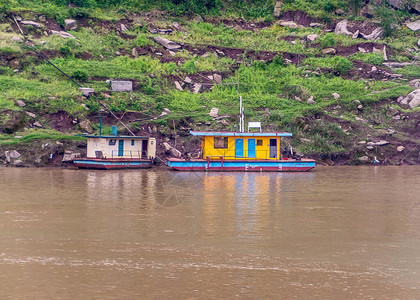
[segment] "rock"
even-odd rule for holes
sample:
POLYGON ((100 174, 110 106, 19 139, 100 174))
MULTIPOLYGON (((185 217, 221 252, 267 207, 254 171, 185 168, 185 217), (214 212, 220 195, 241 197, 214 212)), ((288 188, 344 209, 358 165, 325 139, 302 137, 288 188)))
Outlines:
POLYGON ((282 1, 276 1, 273 12, 273 16, 275 17, 279 17, 281 13, 281 7, 282 1))
POLYGON ((213 74, 213 80, 214 80, 216 84, 221 84, 222 80, 222 76, 218 74, 213 74))
POLYGON ((309 26, 313 28, 318 27, 323 27, 324 25, 320 23, 313 22, 312 24, 311 22, 309 26))
POLYGON ((11 39, 12 41, 19 42, 23 42, 23 39, 17 36, 13 36, 11 39))
POLYGON ((362 47, 358 47, 358 51, 362 53, 367 53, 367 51, 363 48, 362 47))
POLYGON ((306 35, 306 40, 309 41, 313 42, 314 41, 320 36, 317 34, 312 34, 307 36, 306 35))
POLYGON ((163 145, 165 149, 166 152, 170 151, 170 150, 172 147, 169 143, 165 142, 164 141, 163 145))
POLYGON ((205 54, 201 55, 202 58, 206 58, 210 56, 210 55, 207 51, 205 54))
POLYGON ((156 36, 158 37, 154 37, 155 42, 161 45, 170 50, 178 49, 182 47, 181 45, 177 43, 161 37, 156 36))
POLYGON ((200 92, 202 87, 202 84, 196 83, 195 83, 193 87, 193 92, 196 94, 200 92))
POLYGON ((121 24, 120 27, 122 32, 126 31, 129 29, 123 24, 121 24))
POLYGON ((90 111, 89 107, 86 107, 88 106, 84 103, 81 104, 81 105, 86 111, 90 111))
POLYGON ((375 146, 381 146, 388 145, 389 143, 388 141, 382 140, 380 141, 372 144, 375 146))
POLYGON ((340 16, 344 14, 345 12, 343 9, 339 8, 340 9, 336 9, 335 13, 340 16))
POLYGON ((372 52, 375 53, 382 53, 382 50, 374 47, 373 48, 372 52))
POLYGON ((314 104, 317 103, 313 100, 313 96, 312 95, 308 98, 307 103, 310 104, 314 104))
POLYGON ((362 33, 361 34, 362 37, 367 40, 371 40, 374 41, 380 39, 383 35, 384 31, 383 28, 379 27, 372 32, 372 33, 368 35, 366 35, 362 33))
POLYGON ((36 118, 36 115, 34 113, 30 112, 25 112, 26 114, 32 118, 36 118))
POLYGON ((336 53, 336 49, 332 48, 326 48, 320 51, 324 54, 333 55, 337 54, 336 53))
POLYGON ((227 126, 231 124, 225 119, 222 119, 220 122, 222 125, 227 126))
POLYGON ((33 123, 33 126, 39 128, 43 128, 42 124, 38 121, 37 121, 33 123))
POLYGON ((348 21, 347 20, 343 20, 339 22, 338 22, 335 29, 335 34, 342 34, 350 36, 354 36, 352 35, 354 34, 347 29, 348 23, 348 21))
POLYGON ((397 149, 398 152, 401 152, 405 150, 405 147, 403 146, 398 146, 397 149))
POLYGON ((6 160, 8 163, 12 162, 10 161, 18 158, 22 156, 21 155, 18 151, 14 150, 9 150, 11 151, 5 151, 6 160))
POLYGON ((359 145, 363 145, 366 144, 366 141, 359 141, 358 143, 359 145))
POLYGON ((187 84, 191 84, 192 82, 191 78, 187 77, 184 79, 184 82, 187 84))
POLYGON ((116 51, 115 54, 116 56, 120 56, 122 54, 118 51, 116 51))
POLYGON ((79 91, 82 92, 83 96, 88 97, 89 97, 89 96, 94 94, 94 89, 92 88, 81 87, 80 86, 79 91))
POLYGON ((94 130, 93 130, 91 122, 87 119, 82 121, 79 124, 80 128, 83 132, 92 133, 93 133, 94 130))
POLYGON ((183 91, 183 89, 181 85, 178 81, 173 82, 175 83, 175 86, 177 90, 182 91, 183 91))
POLYGON ((303 102, 301 98, 297 96, 295 96, 294 99, 299 102, 303 102))
POLYGON ((360 31, 358 30, 352 35, 352 39, 357 39, 359 37, 360 31))
POLYGON ((221 56, 225 56, 225 53, 222 51, 218 49, 215 50, 217 54, 221 56))
POLYGON ((367 145, 366 147, 368 150, 372 150, 375 148, 371 145, 367 145))
POLYGON ((132 56, 137 57, 139 56, 138 52, 135 47, 134 49, 133 47, 132 52, 132 56))
POLYGON ((416 107, 420 105, 420 89, 416 89, 405 97, 401 102, 401 104, 407 104, 412 108, 416 107))
POLYGON ((375 12, 375 7, 372 5, 367 5, 366 7, 365 14, 367 18, 372 18, 374 16, 375 12))
POLYGON ((298 26, 295 22, 291 21, 283 21, 278 24, 285 27, 288 27, 294 29, 298 28, 298 26))
POLYGON ((408 23, 406 25, 410 30, 415 31, 420 30, 420 20, 414 22, 408 23))
POLYGON ((41 41, 38 43, 42 46, 46 44, 46 41, 41 41))
POLYGON ((30 25, 37 28, 42 28, 45 26, 41 24, 33 21, 21 21, 21 23, 20 21, 21 25, 30 25))
POLYGON ((15 160, 13 163, 14 166, 17 167, 23 167, 23 161, 21 160, 15 160))
POLYGON ((335 100, 340 100, 341 97, 340 94, 336 93, 332 93, 332 97, 333 96, 335 100))
POLYGON ((420 88, 420 79, 415 79, 413 80, 412 80, 409 82, 410 86, 417 88, 420 88))
POLYGON ((201 15, 197 15, 194 17, 194 21, 198 24, 204 21, 204 20, 201 15))
POLYGON ((358 105, 357 108, 360 112, 361 111, 363 110, 363 106, 362 105, 358 105))
POLYGON ((217 117, 218 115, 219 109, 217 108, 212 108, 209 113, 210 116, 213 117, 217 117))
POLYGON ((77 21, 72 19, 67 19, 64 21, 65 25, 64 23, 64 28, 66 31, 73 30, 73 31, 77 29, 78 25, 77 26, 77 21))
POLYGON ((64 38, 71 38, 76 39, 76 37, 64 31, 59 31, 51 30, 51 34, 58 35, 64 38))
POLYGON ((133 90, 133 86, 132 81, 111 81, 111 88, 113 92, 132 92, 133 90))
POLYGON ((358 158, 359 161, 364 162, 368 162, 369 159, 368 156, 362 156, 358 158))
POLYGON ((161 113, 160 116, 163 116, 168 115, 172 112, 167 108, 164 108, 161 113))
POLYGON ((386 0, 387 4, 388 3, 395 8, 402 9, 404 6, 403 0, 386 0))
POLYGON ((172 25, 176 30, 180 30, 180 26, 178 22, 173 22, 172 25))
POLYGON ((171 149, 169 151, 170 154, 175 157, 180 158, 182 155, 180 151, 173 147, 171 147, 171 149))
POLYGON ((26 105, 26 103, 22 100, 18 99, 17 101, 16 99, 16 104, 21 107, 25 107, 26 105))

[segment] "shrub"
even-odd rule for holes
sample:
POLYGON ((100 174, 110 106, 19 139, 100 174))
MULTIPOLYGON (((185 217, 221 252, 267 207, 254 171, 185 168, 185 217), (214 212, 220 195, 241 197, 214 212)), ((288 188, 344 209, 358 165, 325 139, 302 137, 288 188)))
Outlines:
POLYGON ((84 82, 88 80, 88 76, 86 72, 78 70, 74 72, 73 73, 71 77, 77 81, 84 82))
POLYGON ((335 35, 336 34, 331 33, 327 33, 327 34, 322 37, 321 36, 320 43, 321 48, 332 47, 336 46, 337 45, 337 41, 335 35))

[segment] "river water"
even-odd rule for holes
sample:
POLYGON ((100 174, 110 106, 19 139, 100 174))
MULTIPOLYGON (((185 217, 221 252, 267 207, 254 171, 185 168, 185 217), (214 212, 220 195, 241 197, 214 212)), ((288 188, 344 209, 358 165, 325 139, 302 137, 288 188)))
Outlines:
POLYGON ((173 172, 163 169, 119 171, 103 171, 52 169, 0 168, 0 299, 345 299, 420 299, 420 167, 319 167, 308 173, 195 173, 173 172))

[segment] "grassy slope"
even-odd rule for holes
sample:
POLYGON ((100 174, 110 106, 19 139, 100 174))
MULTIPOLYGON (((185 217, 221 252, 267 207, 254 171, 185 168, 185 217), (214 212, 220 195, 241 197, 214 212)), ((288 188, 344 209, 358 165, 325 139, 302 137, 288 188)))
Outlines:
MULTIPOLYGON (((50 5, 40 6, 28 1, 9 8, 26 19, 36 19, 36 13, 42 13, 49 21, 61 23, 66 17, 83 15, 85 26, 72 33, 78 40, 70 40, 55 36, 43 36, 42 30, 25 27, 37 50, 48 54, 52 62, 71 75, 83 73, 89 77, 83 86, 95 88, 96 95, 118 114, 128 111, 140 111, 156 117, 165 106, 173 112, 168 117, 154 121, 163 135, 171 136, 173 125, 204 129, 232 129, 236 122, 238 93, 238 85, 218 85, 199 94, 176 90, 173 81, 188 76, 204 77, 214 71, 226 74, 222 83, 240 82, 239 93, 244 99, 247 120, 261 120, 266 127, 277 130, 290 130, 298 137, 292 142, 298 150, 307 154, 354 152, 356 157, 365 153, 357 144, 358 141, 383 137, 387 129, 399 126, 390 122, 391 116, 381 115, 381 123, 372 117, 384 105, 389 106, 391 100, 412 90, 404 80, 371 80, 359 74, 349 76, 356 68, 356 59, 372 66, 382 64, 381 56, 373 53, 358 53, 348 57, 327 56, 320 53, 324 47, 346 47, 366 41, 328 33, 316 28, 300 28, 294 29, 278 26, 265 10, 272 9, 272 1, 262 8, 252 7, 241 10, 227 10, 228 16, 206 17, 207 22, 197 23, 191 20, 178 17, 172 6, 172 15, 138 13, 141 21, 130 22, 129 30, 122 36, 115 33, 122 19, 133 17, 124 10, 91 8, 74 10, 50 5), (147 28, 170 28, 175 20, 182 25, 182 30, 175 30, 168 38, 189 45, 170 59, 163 59, 154 53, 162 52, 166 58, 167 52, 152 39, 156 34, 150 34, 147 28), (108 78, 135 80, 138 88, 131 94, 115 94, 110 98, 103 95, 109 91, 108 78), (219 107, 219 114, 231 115, 229 126, 213 122, 207 114, 211 107, 219 107), (258 26, 234 27, 217 22, 222 18, 233 24, 240 24, 235 17, 239 15, 265 18, 247 21, 258 26), (234 57, 215 55, 207 46, 238 48, 240 54, 234 57), (149 49, 148 54, 136 58, 131 56, 131 48, 149 49), (306 43, 303 38, 309 34, 319 34, 319 39, 313 44, 306 43), (301 59, 288 65, 283 58, 291 54, 301 59), (194 48, 210 53, 206 58, 196 54, 194 48), (305 103, 311 94, 317 104, 305 103), (342 97, 337 102, 331 93, 339 93, 342 97), (364 106, 363 111, 357 109, 356 99, 364 106), (265 53, 270 59, 260 59, 259 53, 265 53), (201 125, 211 121, 211 126, 201 125), (55 12, 55 19, 48 19, 55 12), (359 118, 368 122, 360 122, 359 118)), ((11 36, 18 34, 7 17, 0 26, 0 52, 9 60, 0 67, 0 109, 7 111, 33 111, 47 128, 52 127, 42 115, 64 111, 74 118, 93 118, 100 110, 97 100, 81 98, 76 85, 57 73, 55 69, 37 58, 30 48, 18 42, 11 42, 11 36), (22 99, 28 104, 24 109, 15 105, 15 99, 22 99), (82 105, 83 102, 91 109, 88 113, 82 105)), ((405 49, 413 47, 417 39, 413 33, 401 27, 392 37, 377 42, 379 48, 384 42, 388 45, 390 60, 408 61, 416 53, 407 53, 405 49)), ((285 1, 283 10, 302 9, 325 21, 333 22, 336 16, 324 10, 328 1, 285 1)), ((3 134, 0 143, 3 147, 27 141, 3 134)), ((418 68, 408 67, 398 71, 408 79, 420 76, 418 68)), ((142 130, 144 122, 131 123, 133 129, 142 130)), ((31 131, 14 133, 19 136, 34 135, 31 131)), ((346 7, 340 1, 336 1, 334 8, 346 7)), ((407 139, 406 133, 400 132, 400 140, 407 139)), ((56 137, 60 134, 52 129, 48 132, 56 137)), ((8 114, 3 113, 2 122, 7 122, 8 114)), ((42 133, 36 138, 46 138, 42 133)))

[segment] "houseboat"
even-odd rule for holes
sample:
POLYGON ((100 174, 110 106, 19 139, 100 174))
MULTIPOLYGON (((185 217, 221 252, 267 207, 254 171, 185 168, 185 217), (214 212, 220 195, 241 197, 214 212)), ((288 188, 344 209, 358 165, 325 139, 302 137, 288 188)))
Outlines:
POLYGON ((167 165, 175 170, 184 171, 240 171, 244 172, 259 171, 285 172, 289 171, 298 172, 308 171, 315 167, 315 160, 301 158, 297 158, 290 152, 290 148, 282 151, 282 137, 291 137, 293 133, 283 132, 213 132, 190 131, 190 134, 201 138, 201 157, 196 159, 188 159, 172 158, 168 159, 167 165))
POLYGON ((155 157, 156 157, 156 139, 151 137, 129 136, 120 136, 116 134, 116 130, 113 130, 113 135, 82 135, 87 138, 87 157, 73 160, 74 165, 79 168, 90 169, 128 169, 151 168, 155 157))

